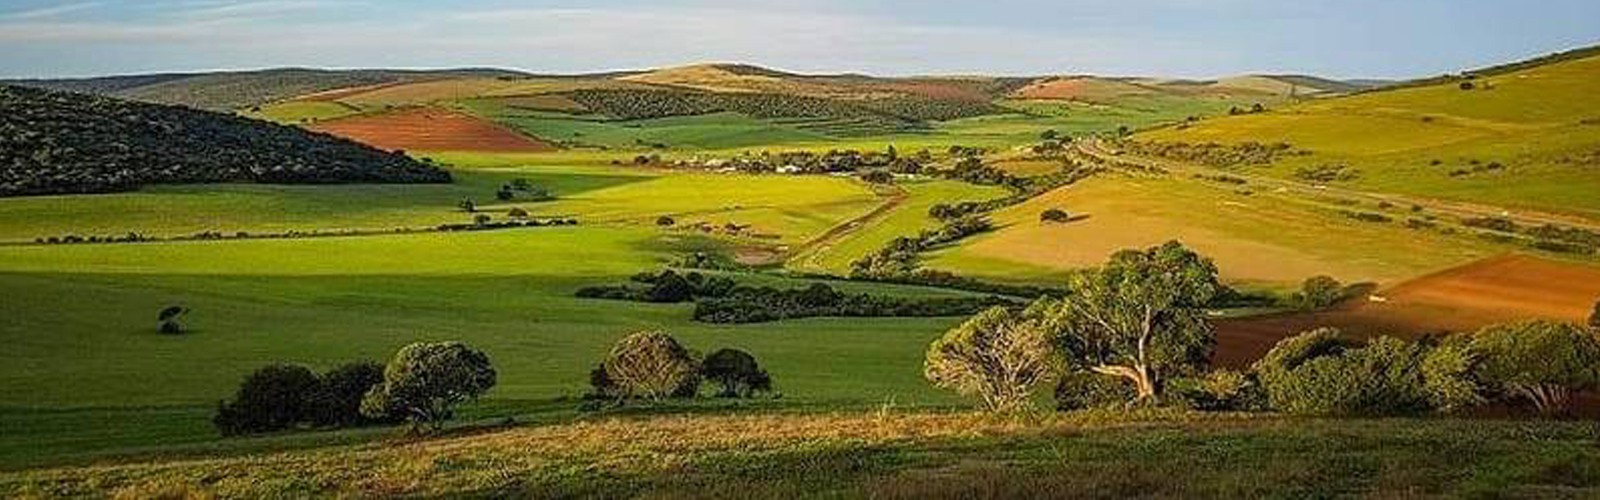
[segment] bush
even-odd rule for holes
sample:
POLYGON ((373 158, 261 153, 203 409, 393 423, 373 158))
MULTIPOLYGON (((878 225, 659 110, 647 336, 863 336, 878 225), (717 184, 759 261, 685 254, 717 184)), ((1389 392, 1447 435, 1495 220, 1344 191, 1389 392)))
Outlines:
POLYGON ((658 217, 655 222, 657 226, 666 227, 675 225, 676 221, 672 217, 663 215, 658 217))
POLYGON ((670 336, 661 332, 647 331, 632 334, 622 339, 614 345, 602 366, 611 394, 621 399, 638 398, 657 400, 673 397, 692 397, 697 393, 700 380, 700 364, 692 353, 670 336))
POLYGON ((1065 411, 1126 406, 1138 395, 1133 387, 1118 377, 1097 374, 1089 372, 1074 372, 1060 377, 1054 392, 1058 410, 1065 411))
POLYGON ((437 429, 453 415, 453 408, 460 403, 477 398, 496 384, 497 375, 487 355, 461 342, 413 343, 399 350, 385 368, 383 382, 371 388, 364 396, 361 405, 361 414, 369 418, 379 419, 402 415, 417 424, 428 424, 437 429))
POLYGON ((275 364, 261 368, 245 378, 240 385, 233 401, 221 403, 212 421, 223 435, 230 436, 287 429, 307 420, 310 409, 308 403, 320 386, 318 376, 303 365, 275 364))
POLYGON ((1573 325, 1549 321, 1531 321, 1514 324, 1490 326, 1473 334, 1469 348, 1482 358, 1478 371, 1479 377, 1501 396, 1530 402, 1542 413, 1564 412, 1569 408, 1571 392, 1595 389, 1600 383, 1600 335, 1596 331, 1573 325))
POLYGON ((1281 341, 1253 367, 1271 406, 1286 413, 1309 414, 1370 415, 1410 413, 1436 408, 1452 408, 1473 399, 1459 391, 1471 385, 1468 375, 1448 353, 1438 355, 1432 370, 1425 368, 1433 353, 1430 345, 1382 337, 1363 344, 1346 338, 1336 329, 1324 328, 1300 334, 1281 341))
POLYGON ((926 378, 936 386, 954 391, 965 396, 980 398, 988 411, 1009 412, 1025 409, 1028 405, 1034 386, 1048 381, 1059 368, 1059 361, 1051 336, 1035 316, 1020 315, 1002 307, 994 307, 978 314, 934 341, 927 350, 924 373, 926 378))
POLYGON ((1062 223, 1069 222, 1071 218, 1070 214, 1064 210, 1051 208, 1053 209, 1044 210, 1040 215, 1041 222, 1049 222, 1062 223))
POLYGON ((771 379, 769 374, 759 366, 755 358, 747 352, 735 349, 721 349, 707 356, 702 365, 701 372, 703 378, 719 385, 723 389, 718 393, 718 397, 742 398, 749 397, 758 392, 766 392, 771 390, 771 379))
POLYGON ((362 400, 366 393, 384 380, 384 365, 375 362, 363 361, 349 363, 338 367, 324 374, 318 387, 310 396, 307 406, 309 423, 320 426, 353 426, 379 422, 390 422, 398 420, 389 415, 370 417, 362 416, 360 409, 362 400))
POLYGON ((1311 310, 1328 308, 1338 303, 1346 297, 1343 285, 1335 279, 1327 276, 1317 276, 1304 281, 1300 292, 1295 298, 1301 308, 1311 310))
POLYGON ((159 312, 158 316, 159 328, 160 332, 166 334, 180 334, 184 333, 184 329, 179 321, 183 315, 187 314, 189 310, 181 306, 174 305, 166 308, 159 312))
POLYGON ((1246 373, 1224 369, 1218 369, 1196 378, 1184 378, 1173 380, 1170 390, 1190 408, 1205 411, 1237 411, 1258 410, 1266 408, 1266 396, 1261 390, 1258 383, 1246 373))

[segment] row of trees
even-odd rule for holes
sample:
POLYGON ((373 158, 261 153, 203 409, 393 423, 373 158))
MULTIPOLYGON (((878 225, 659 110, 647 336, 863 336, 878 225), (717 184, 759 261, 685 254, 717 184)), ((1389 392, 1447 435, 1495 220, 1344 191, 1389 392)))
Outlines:
POLYGON ((658 401, 670 398, 691 398, 699 395, 701 383, 708 381, 719 386, 717 397, 746 398, 772 391, 772 378, 748 352, 725 347, 703 358, 666 333, 657 331, 645 331, 628 335, 616 343, 608 353, 606 359, 590 372, 591 398, 619 401, 640 400, 658 401))
MULTIPOLYGON (((1205 307, 1224 292, 1211 261, 1174 242, 1154 248, 1117 252, 1104 267, 1072 273, 1063 297, 1040 299, 1023 309, 997 307, 978 314, 929 345, 924 374, 934 384, 980 400, 989 411, 1008 412, 1027 408, 1036 389, 1056 381, 1058 405, 1067 409, 1109 402, 1158 404, 1167 392, 1193 407, 1205 409, 1274 409, 1295 414, 1386 414, 1436 410, 1448 411, 1493 401, 1522 402, 1549 413, 1565 409, 1573 392, 1600 387, 1600 303, 1588 327, 1545 321, 1493 326, 1471 334, 1411 342, 1387 337, 1361 342, 1329 328, 1312 331, 1283 340, 1247 372, 1205 371, 1215 338, 1205 307)), ((1329 306, 1343 296, 1338 282, 1322 277, 1309 279, 1300 300, 1308 306, 1329 306)))
POLYGON ((320 375, 302 365, 272 364, 255 371, 242 381, 233 399, 220 403, 212 422, 225 436, 267 432, 302 427, 341 427, 405 421, 438 428, 451 417, 457 405, 480 396, 495 385, 497 376, 487 355, 460 342, 413 343, 399 350, 386 365, 363 361, 346 364, 320 375))
POLYGON ((987 307, 1012 302, 998 297, 936 297, 922 298, 843 293, 826 284, 816 283, 802 289, 743 286, 724 276, 707 276, 697 272, 679 274, 671 269, 657 274, 643 273, 632 278, 636 285, 592 286, 578 290, 577 297, 664 303, 696 302, 693 318, 698 321, 713 323, 753 323, 805 317, 919 317, 968 315, 987 307))

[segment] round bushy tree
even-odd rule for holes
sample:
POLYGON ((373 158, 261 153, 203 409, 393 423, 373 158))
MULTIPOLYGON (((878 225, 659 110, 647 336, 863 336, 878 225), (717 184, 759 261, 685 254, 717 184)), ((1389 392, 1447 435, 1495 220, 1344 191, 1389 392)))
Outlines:
POLYGON ((1473 335, 1470 348, 1482 358, 1478 370, 1479 377, 1502 395, 1523 399, 1533 404, 1541 412, 1561 412, 1567 410, 1573 392, 1593 389, 1600 385, 1600 334, 1594 330, 1564 323, 1549 321, 1531 321, 1486 327, 1473 335))
POLYGON ((1104 267, 1075 273, 1068 279, 1067 292, 1061 300, 1045 300, 1033 307, 1043 309, 1064 353, 1071 364, 1097 373, 1124 378, 1135 387, 1138 400, 1156 399, 1162 377, 1186 373, 1205 365, 1216 339, 1204 307, 1222 290, 1213 262, 1174 241, 1144 250, 1126 250, 1116 253, 1104 267))
POLYGON ((924 376, 936 386, 954 391, 965 396, 979 398, 987 411, 1008 412, 1026 409, 1035 386, 1050 380, 1060 369, 1050 334, 1033 315, 1016 313, 1004 307, 995 307, 979 313, 932 343, 926 354, 924 376))
POLYGON ((706 357, 702 365, 701 372, 704 378, 719 385, 723 389, 717 394, 721 397, 732 397, 737 398, 748 397, 757 392, 771 391, 771 379, 768 373, 761 368, 753 356, 741 350, 725 348, 714 352, 706 357))
POLYGON ((612 386, 616 396, 620 398, 642 398, 656 400, 677 396, 691 396, 698 390, 700 365, 691 352, 666 333, 655 331, 646 331, 632 334, 622 339, 614 345, 603 365, 606 378, 612 386))
POLYGON ((213 419, 215 426, 225 435, 237 435, 287 429, 307 420, 309 407, 307 403, 319 388, 320 382, 316 374, 304 366, 287 364, 276 364, 266 366, 252 373, 243 380, 232 401, 222 403, 213 419))
POLYGON ((1307 309, 1322 309, 1335 305, 1344 298, 1344 287, 1340 282, 1330 276, 1317 276, 1308 279, 1303 282, 1299 297, 1300 307, 1307 309))
POLYGON ((416 423, 432 425, 436 428, 453 415, 453 409, 456 405, 480 396, 496 384, 497 375, 487 355, 461 342, 414 343, 402 348, 386 366, 382 383, 372 387, 362 399, 361 414, 369 418, 386 418, 393 415, 402 415, 416 423))
POLYGON ((158 315, 159 329, 160 333, 173 334, 180 334, 185 332, 180 322, 181 317, 189 312, 186 307, 174 305, 163 309, 158 315))
POLYGON ((344 364, 324 374, 321 378, 321 383, 308 405, 310 423, 321 426, 352 426, 378 421, 394 420, 387 415, 369 418, 362 415, 360 409, 363 397, 375 386, 382 383, 384 379, 384 365, 375 362, 364 361, 344 364))

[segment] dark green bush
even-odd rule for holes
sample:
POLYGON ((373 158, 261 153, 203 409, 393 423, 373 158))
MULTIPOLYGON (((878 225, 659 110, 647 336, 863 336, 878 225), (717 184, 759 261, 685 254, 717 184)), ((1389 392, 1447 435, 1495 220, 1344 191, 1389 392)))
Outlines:
POLYGON ((308 420, 310 412, 309 402, 320 387, 320 382, 316 374, 304 366, 283 364, 275 364, 264 367, 249 375, 243 380, 232 401, 221 403, 213 420, 214 425, 225 435, 229 436, 287 429, 308 420))
POLYGON ((398 420, 390 415, 381 415, 374 417, 363 416, 359 409, 363 397, 373 387, 383 382, 384 366, 376 362, 362 361, 342 365, 324 374, 316 391, 311 394, 307 405, 308 419, 313 425, 346 427, 381 422, 392 422, 398 420))
POLYGON ((1439 369, 1430 371, 1424 368, 1432 346, 1383 337, 1363 343, 1345 338, 1338 330, 1325 328, 1300 334, 1282 341, 1252 367, 1272 407, 1285 413, 1317 414, 1368 415, 1412 413, 1451 405, 1461 395, 1449 393, 1445 388, 1458 388, 1466 382, 1464 372, 1449 370, 1449 363, 1439 362, 1439 369))
POLYGON ((1076 372, 1061 377, 1058 381, 1055 393, 1057 409, 1063 411, 1102 408, 1127 406, 1137 395, 1135 389, 1122 378, 1086 372, 1076 372))
POLYGON ((771 376, 760 367, 755 358, 747 352, 735 349, 724 348, 706 356, 701 365, 702 378, 721 386, 718 397, 745 398, 761 392, 769 392, 772 388, 771 376))

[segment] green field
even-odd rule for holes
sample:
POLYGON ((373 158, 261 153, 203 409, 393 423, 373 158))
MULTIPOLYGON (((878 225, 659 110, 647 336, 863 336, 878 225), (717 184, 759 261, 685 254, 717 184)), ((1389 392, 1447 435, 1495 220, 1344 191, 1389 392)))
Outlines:
POLYGON ((1600 69, 1600 57, 1589 57, 1478 79, 1469 91, 1452 82, 1313 101, 1264 114, 1212 119, 1186 128, 1169 128, 1136 136, 1140 140, 1199 143, 1284 142, 1313 154, 1287 158, 1267 168, 1252 167, 1252 171, 1290 178, 1300 168, 1341 164, 1360 171, 1360 178, 1343 183, 1347 187, 1592 217, 1600 215, 1600 169, 1596 169, 1596 144, 1600 142, 1600 82, 1593 77, 1600 69), (1504 168, 1479 169, 1494 163, 1504 168))

